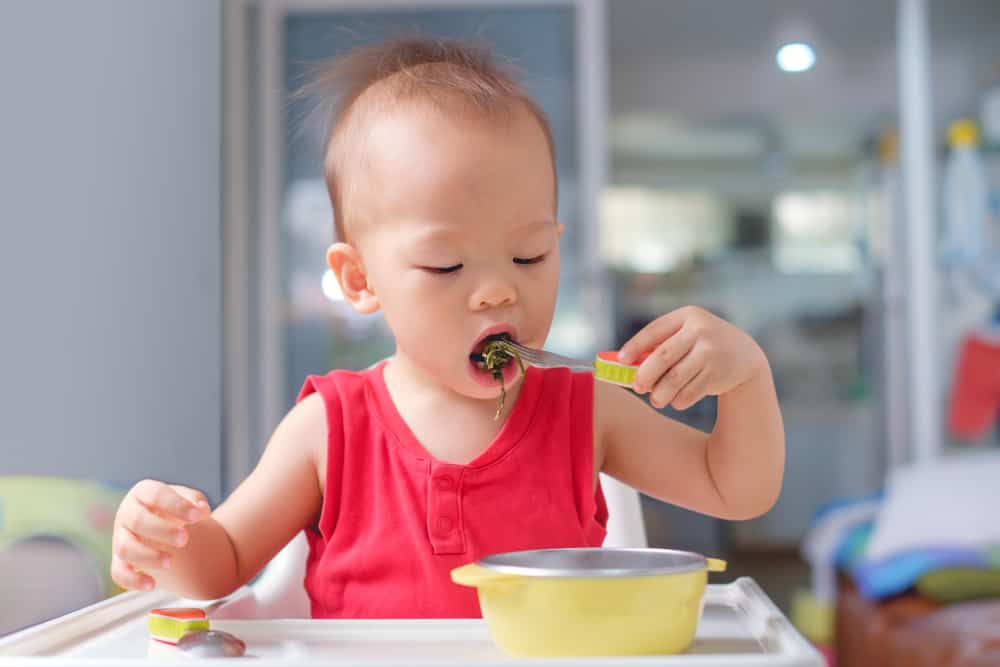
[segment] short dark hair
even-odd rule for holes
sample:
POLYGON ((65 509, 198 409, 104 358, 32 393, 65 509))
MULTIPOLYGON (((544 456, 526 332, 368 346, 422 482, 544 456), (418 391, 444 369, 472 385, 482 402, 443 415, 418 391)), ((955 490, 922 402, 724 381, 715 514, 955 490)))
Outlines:
POLYGON ((356 49, 317 68, 315 77, 298 92, 317 99, 317 109, 324 123, 323 138, 324 174, 333 207, 336 239, 349 241, 347 230, 351 217, 345 205, 346 165, 352 163, 348 147, 352 137, 374 113, 389 110, 397 103, 417 100, 487 116, 508 114, 519 104, 524 105, 540 123, 550 151, 555 179, 555 151, 550 124, 543 110, 523 89, 513 68, 498 64, 488 48, 452 39, 437 39, 418 36, 408 36, 356 49))

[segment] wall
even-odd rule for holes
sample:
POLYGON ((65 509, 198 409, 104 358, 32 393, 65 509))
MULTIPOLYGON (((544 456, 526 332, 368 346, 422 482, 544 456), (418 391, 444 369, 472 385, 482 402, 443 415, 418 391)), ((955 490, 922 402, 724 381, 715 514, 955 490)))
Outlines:
POLYGON ((220 209, 221 23, 219 3, 200 0, 125 1, 93 0, 86 2, 0 2, 0 147, 0 474, 23 473, 61 475, 125 483, 150 475, 199 487, 218 500, 221 474, 221 220, 220 209))

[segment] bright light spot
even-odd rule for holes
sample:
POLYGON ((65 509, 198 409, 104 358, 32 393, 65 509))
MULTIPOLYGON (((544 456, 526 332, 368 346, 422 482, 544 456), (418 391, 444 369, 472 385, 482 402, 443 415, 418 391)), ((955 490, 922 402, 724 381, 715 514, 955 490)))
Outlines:
POLYGON ((663 244, 650 242, 644 242, 635 245, 630 255, 629 259, 633 269, 638 272, 661 273, 667 273, 673 270, 678 262, 677 253, 663 244))
POLYGON ((332 270, 327 269, 323 275, 321 283, 323 294, 332 302, 343 301, 344 297, 337 280, 332 270))
POLYGON ((563 354, 585 358, 589 355, 593 355, 594 337, 595 328, 587 319, 584 314, 577 311, 563 312, 556 312, 546 343, 546 348, 556 350, 563 354))
POLYGON ((776 57, 777 63, 781 70, 788 72, 802 72, 811 69, 815 62, 815 53, 810 45, 803 43, 790 43, 781 47, 778 51, 776 57))

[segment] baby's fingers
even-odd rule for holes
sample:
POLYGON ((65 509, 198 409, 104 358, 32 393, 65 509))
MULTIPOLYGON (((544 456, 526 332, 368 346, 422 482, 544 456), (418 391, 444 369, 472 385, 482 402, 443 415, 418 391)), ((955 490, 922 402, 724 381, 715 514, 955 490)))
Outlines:
POLYGON ((695 337, 685 330, 681 330, 662 342, 640 365, 636 372, 632 385, 633 390, 641 394, 651 390, 660 383, 661 379, 675 367, 688 355, 695 343, 695 337))
POLYGON ((133 489, 133 493, 136 499, 152 511, 158 514, 171 517, 186 523, 202 519, 203 510, 179 493, 175 487, 155 480, 142 480, 133 489))
POLYGON ((119 526, 116 530, 113 548, 114 555, 131 567, 146 570, 164 569, 169 568, 171 564, 170 555, 159 548, 143 540, 126 528, 119 526))
POLYGON ((155 585, 155 580, 150 576, 135 569, 122 559, 117 556, 113 556, 110 569, 111 577, 118 585, 127 590, 151 590, 155 585))
POLYGON ((155 513, 141 503, 131 503, 122 505, 118 512, 117 521, 119 527, 123 527, 145 542, 164 548, 174 548, 182 546, 187 542, 188 535, 183 526, 175 519, 171 519, 155 513))
POLYGON ((671 402, 672 406, 678 410, 685 410, 689 408, 709 394, 710 372, 703 369, 679 392, 671 402))
POLYGON ((674 402, 677 396, 694 380, 701 370, 701 365, 693 353, 688 355, 672 366, 668 372, 657 382, 650 395, 650 403, 658 409, 674 402))
POLYGON ((201 491, 180 485, 172 485, 170 487, 194 506, 195 512, 188 511, 187 518, 192 521, 198 521, 208 517, 211 513, 211 509, 208 500, 201 491))
POLYGON ((661 342, 671 337, 679 331, 684 324, 685 309, 678 309, 651 322, 645 326, 623 345, 619 350, 619 358, 622 363, 634 363, 644 351, 650 350, 661 342))

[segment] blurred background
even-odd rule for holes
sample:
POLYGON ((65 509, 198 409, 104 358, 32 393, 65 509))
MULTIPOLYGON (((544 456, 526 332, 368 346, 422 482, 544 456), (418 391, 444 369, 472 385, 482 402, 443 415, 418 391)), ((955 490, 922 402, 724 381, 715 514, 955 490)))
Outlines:
MULTIPOLYGON (((358 316, 343 302, 323 258, 333 230, 314 134, 302 101, 291 96, 313 63, 404 30, 484 41, 522 70, 525 85, 552 119, 558 160, 564 264, 560 297, 548 348, 581 357, 617 346, 648 321, 686 303, 703 306, 752 333, 770 358, 786 423, 787 463, 783 495, 770 514, 749 522, 722 522, 642 498, 649 543, 728 557, 734 575, 751 574, 816 643, 832 645, 836 592, 817 586, 818 571, 844 555, 842 533, 816 547, 823 517, 849 506, 869 536, 893 472, 996 448, 1000 379, 1000 340, 993 312, 1000 299, 1000 9, 997 0, 795 0, 557 0, 416 2, 329 0, 93 0, 85 3, 11 0, 0 4, 0 147, 0 589, 0 599, 26 601, 0 613, 0 635, 113 594, 107 575, 107 531, 121 492, 140 478, 153 477, 204 489, 215 505, 247 474, 308 373, 364 367, 392 352, 393 343, 380 316, 358 316)), ((708 431, 716 419, 714 399, 673 416, 708 431)))

